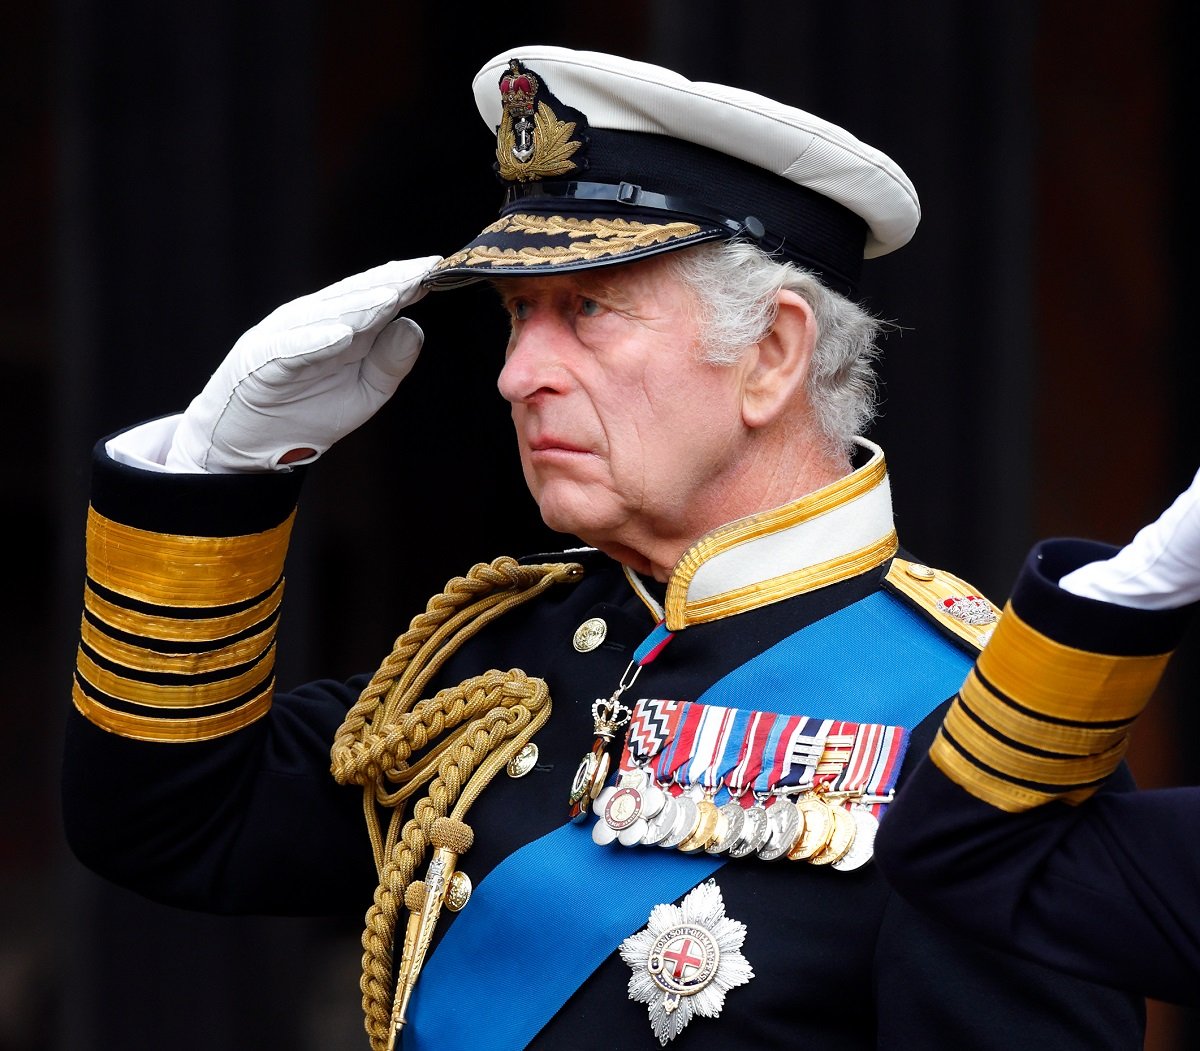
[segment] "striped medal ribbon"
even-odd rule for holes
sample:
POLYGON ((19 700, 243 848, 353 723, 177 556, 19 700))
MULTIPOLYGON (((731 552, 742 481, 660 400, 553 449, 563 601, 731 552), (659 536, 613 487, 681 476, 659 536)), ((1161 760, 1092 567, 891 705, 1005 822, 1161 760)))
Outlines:
POLYGON ((573 822, 583 821, 607 781, 610 767, 609 746, 615 735, 630 719, 632 711, 620 698, 633 684, 643 667, 655 660, 675 634, 666 627, 665 620, 660 620, 637 648, 632 659, 622 675, 612 695, 607 700, 598 697, 592 706, 595 737, 591 748, 581 759, 573 779, 568 799, 568 817, 573 822))

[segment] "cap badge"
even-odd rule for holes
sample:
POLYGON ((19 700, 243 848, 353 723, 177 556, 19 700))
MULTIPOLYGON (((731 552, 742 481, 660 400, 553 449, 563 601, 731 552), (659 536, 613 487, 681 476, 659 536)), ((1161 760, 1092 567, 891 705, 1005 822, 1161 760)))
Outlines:
POLYGON ((619 953, 633 972, 628 985, 629 999, 647 1004, 652 1030, 663 1046, 680 1034, 695 1015, 714 1018, 721 1014, 726 992, 753 979, 753 970, 740 951, 746 935, 745 924, 726 916, 721 891, 713 880, 709 880, 690 890, 679 905, 659 904, 652 910, 647 927, 623 941, 619 953))
POLYGON ((577 170, 577 164, 571 158, 583 144, 580 138, 574 138, 577 121, 560 119, 551 104, 558 102, 542 85, 539 79, 516 59, 510 59, 508 70, 500 77, 499 86, 503 113, 497 133, 496 157, 500 176, 507 181, 523 182, 567 174, 577 170))

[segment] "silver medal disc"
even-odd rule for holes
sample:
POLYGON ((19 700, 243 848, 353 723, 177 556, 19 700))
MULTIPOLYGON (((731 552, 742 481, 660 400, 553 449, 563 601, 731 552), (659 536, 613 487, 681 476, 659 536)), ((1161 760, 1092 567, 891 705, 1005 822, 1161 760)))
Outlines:
POLYGON ((648 821, 659 813, 665 804, 669 794, 655 783, 651 781, 642 789, 642 809, 641 816, 648 821))
POLYGON ((592 839, 596 844, 604 846, 610 844, 616 840, 618 836, 618 832, 602 819, 598 819, 594 824, 592 828, 592 839))
POLYGON ((767 842, 760 847, 757 853, 759 858, 768 861, 773 861, 786 854, 791 848, 802 827, 802 818, 792 801, 779 797, 768 810, 768 817, 770 832, 767 842))
POLYGON ((659 844, 662 848, 674 848, 691 834, 696 825, 699 816, 696 803, 689 795, 683 795, 676 798, 677 808, 676 819, 670 831, 659 844))
POLYGON ((647 822, 647 829, 643 836, 642 843, 648 845, 659 845, 670 832, 677 817, 678 811, 678 804, 676 799, 663 791, 664 800, 663 805, 659 812, 647 822))
POLYGON ((602 791, 591 804, 591 808, 603 821, 605 808, 608 802, 618 789, 614 786, 610 786, 602 790, 602 791))
POLYGON ((648 827, 648 822, 643 816, 629 826, 621 830, 618 834, 618 842, 624 846, 633 846, 640 845, 648 827))
POLYGON ((731 845, 728 851, 730 856, 740 858, 756 852, 765 844, 770 833, 770 828, 767 811, 760 803, 756 802, 744 812, 742 832, 738 840, 731 845))

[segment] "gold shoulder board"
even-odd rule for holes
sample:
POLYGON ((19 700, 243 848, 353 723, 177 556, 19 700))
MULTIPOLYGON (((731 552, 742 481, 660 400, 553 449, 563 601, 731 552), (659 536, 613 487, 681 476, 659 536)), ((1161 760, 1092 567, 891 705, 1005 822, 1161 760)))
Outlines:
POLYGON ((938 626, 953 633, 980 651, 989 640, 1002 611, 962 579, 947 572, 897 557, 893 561, 885 579, 894 591, 911 602, 924 615, 938 626))

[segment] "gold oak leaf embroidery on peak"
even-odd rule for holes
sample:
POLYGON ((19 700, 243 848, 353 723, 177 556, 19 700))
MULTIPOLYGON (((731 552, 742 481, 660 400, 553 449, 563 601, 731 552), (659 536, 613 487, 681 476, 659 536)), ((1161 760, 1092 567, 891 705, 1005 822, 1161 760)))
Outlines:
POLYGON ((479 246, 448 259, 446 265, 489 266, 509 266, 534 265, 551 261, 586 260, 603 256, 624 253, 671 239, 692 236, 700 230, 696 225, 682 222, 663 224, 642 224, 623 219, 604 220, 596 219, 587 220, 558 216, 548 217, 524 215, 503 219, 489 227, 485 233, 501 233, 513 230, 550 236, 567 236, 572 242, 565 245, 525 246, 519 249, 506 249, 494 246, 479 246))

